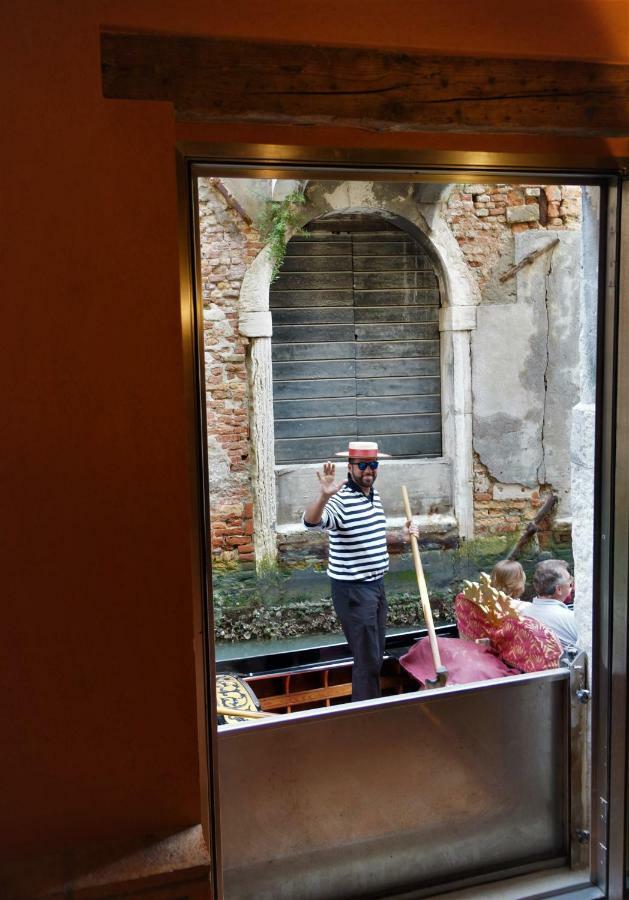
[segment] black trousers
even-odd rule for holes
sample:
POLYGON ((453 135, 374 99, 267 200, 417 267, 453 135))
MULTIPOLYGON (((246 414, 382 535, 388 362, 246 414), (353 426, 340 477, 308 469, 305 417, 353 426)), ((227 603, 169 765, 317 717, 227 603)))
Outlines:
POLYGON ((356 701, 381 697, 380 674, 384 655, 387 606, 383 578, 372 581, 346 581, 331 579, 333 604, 354 660, 352 676, 352 700, 356 701))

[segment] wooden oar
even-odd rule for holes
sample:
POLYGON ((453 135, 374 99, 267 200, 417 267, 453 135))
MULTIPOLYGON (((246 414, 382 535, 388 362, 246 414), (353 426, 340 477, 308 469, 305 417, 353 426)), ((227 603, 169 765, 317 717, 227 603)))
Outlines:
POLYGON ((256 719, 263 719, 277 717, 275 714, 262 711, 248 710, 241 710, 218 705, 217 708, 217 715, 236 717, 256 719))
MULTIPOLYGON (((423 571, 417 538, 411 533, 410 537, 413 557, 424 619, 427 627, 432 656, 436 674, 436 680, 428 682, 434 685, 445 686, 447 679, 447 669, 442 665, 425 578, 423 571)), ((401 487, 406 517, 408 521, 412 522, 412 514, 406 486, 401 487)))

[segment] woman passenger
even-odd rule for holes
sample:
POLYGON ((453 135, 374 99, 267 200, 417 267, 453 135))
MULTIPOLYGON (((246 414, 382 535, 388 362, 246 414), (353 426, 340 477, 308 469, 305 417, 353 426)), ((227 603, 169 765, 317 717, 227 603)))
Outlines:
POLYGON ((491 583, 493 587, 505 593, 508 597, 512 599, 514 608, 518 610, 524 605, 520 600, 525 588, 526 580, 526 575, 520 563, 516 561, 505 559, 497 563, 493 568, 491 574, 491 583))

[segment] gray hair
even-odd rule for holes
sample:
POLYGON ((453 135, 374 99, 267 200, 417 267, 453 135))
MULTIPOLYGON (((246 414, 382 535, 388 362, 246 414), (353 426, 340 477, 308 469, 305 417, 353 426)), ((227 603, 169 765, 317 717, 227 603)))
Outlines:
POLYGON ((554 595, 556 587, 571 577, 567 565, 559 560, 544 560, 537 565, 533 578, 533 585, 537 595, 541 597, 550 597, 554 595))

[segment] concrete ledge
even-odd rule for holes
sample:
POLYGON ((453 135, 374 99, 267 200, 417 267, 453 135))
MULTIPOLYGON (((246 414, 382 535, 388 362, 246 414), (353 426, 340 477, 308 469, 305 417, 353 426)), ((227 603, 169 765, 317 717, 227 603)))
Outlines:
MULTIPOLYGON (((457 523, 454 514, 415 515, 412 520, 418 527, 421 534, 444 534, 456 529, 457 523)), ((290 523, 283 525, 277 525, 277 535, 288 535, 302 533, 306 533, 307 529, 303 525, 290 523)), ((403 529, 406 521, 405 517, 387 517, 386 522, 387 530, 399 530, 403 529)))
MULTIPOLYGON (((390 517, 403 517, 404 513, 400 486, 407 485, 412 511, 418 515, 431 517, 451 513, 453 507, 452 492, 452 469, 450 461, 442 458, 427 459, 385 460, 378 472, 377 485, 386 514, 390 517)), ((304 508, 318 495, 318 484, 316 472, 321 470, 321 464, 313 463, 301 465, 286 465, 276 466, 277 515, 277 532, 286 527, 295 529, 299 525, 304 508)), ((346 461, 339 460, 336 470, 339 481, 346 478, 346 461)))

